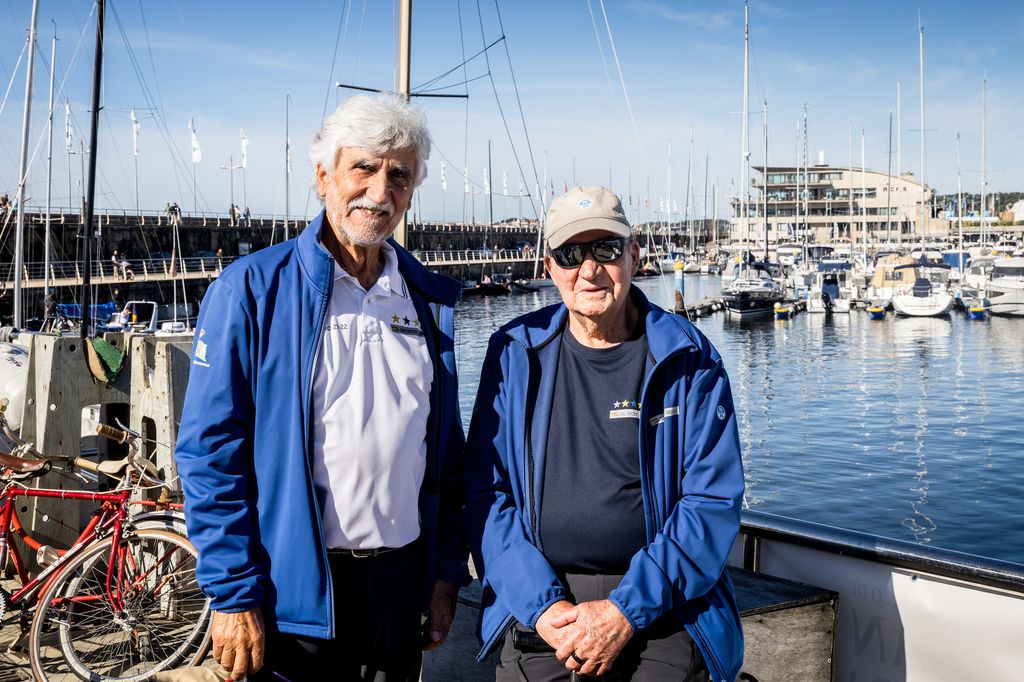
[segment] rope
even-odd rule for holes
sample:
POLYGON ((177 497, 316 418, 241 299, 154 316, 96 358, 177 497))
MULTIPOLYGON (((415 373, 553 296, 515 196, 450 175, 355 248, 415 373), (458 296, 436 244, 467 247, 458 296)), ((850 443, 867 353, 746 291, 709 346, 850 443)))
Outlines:
POLYGON ((648 171, 644 153, 627 88, 625 83, 606 11, 605 8, 604 0, 599 0, 600 5, 617 71, 623 91, 625 100, 636 142, 642 166, 646 175, 648 171))
POLYGON ((591 0, 587 0, 588 8, 592 20, 592 24, 595 34, 595 38, 599 51, 603 68, 605 73, 610 95, 617 116, 618 114, 617 100, 614 95, 614 89, 608 68, 606 59, 595 16, 593 10, 591 0))

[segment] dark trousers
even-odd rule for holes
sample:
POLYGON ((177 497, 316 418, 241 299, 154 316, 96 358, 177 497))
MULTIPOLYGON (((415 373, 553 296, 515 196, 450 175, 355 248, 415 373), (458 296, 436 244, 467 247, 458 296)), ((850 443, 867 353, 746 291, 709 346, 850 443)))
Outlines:
MULTIPOLYGON (((709 676, 703 657, 682 625, 672 614, 666 614, 645 630, 635 633, 613 664, 611 672, 599 678, 608 682, 705 682, 709 676)), ((496 682, 568 682, 571 672, 549 652, 522 652, 513 647, 511 630, 506 636, 496 674, 496 682)), ((570 593, 570 599, 576 603, 604 599, 618 586, 623 576, 600 576, 569 574, 562 577, 570 593)))
POLYGON ((307 680, 398 682, 417 681, 420 673, 423 638, 421 611, 422 559, 417 542, 403 548, 368 558, 354 558, 351 554, 329 553, 334 605, 335 637, 331 640, 268 632, 263 669, 248 678, 254 682, 303 682, 307 680))

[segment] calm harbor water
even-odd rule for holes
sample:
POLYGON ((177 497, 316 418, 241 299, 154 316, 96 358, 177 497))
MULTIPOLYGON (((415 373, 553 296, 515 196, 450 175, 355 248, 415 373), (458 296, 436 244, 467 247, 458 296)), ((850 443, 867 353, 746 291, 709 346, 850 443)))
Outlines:
MULTIPOLYGON (((753 509, 929 545, 1024 563, 1024 441, 1024 319, 993 318, 979 323, 955 313, 948 318, 893 318, 873 322, 862 310, 848 315, 823 316, 803 313, 788 321, 765 320, 736 322, 719 313, 695 322, 722 354, 733 386, 746 474, 746 505, 753 509)), ((467 428, 488 336, 514 316, 560 300, 551 288, 535 294, 463 301, 456 316, 462 415, 467 428)), ((687 301, 718 295, 721 285, 717 276, 686 276, 687 301)), ((672 305, 672 276, 638 281, 651 300, 666 307, 672 305)))

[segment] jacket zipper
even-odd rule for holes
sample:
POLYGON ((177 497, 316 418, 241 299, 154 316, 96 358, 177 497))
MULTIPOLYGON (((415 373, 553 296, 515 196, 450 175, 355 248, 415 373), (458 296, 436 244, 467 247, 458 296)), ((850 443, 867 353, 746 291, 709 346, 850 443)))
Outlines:
MULTIPOLYGON (((647 411, 647 390, 651 380, 656 372, 667 362, 688 349, 681 349, 673 352, 666 356, 654 366, 645 380, 641 393, 640 438, 639 449, 640 463, 643 479, 642 492, 645 508, 648 512, 647 518, 654 517, 654 528, 662 528, 665 522, 658 505, 653 504, 653 500, 649 499, 653 494, 653 483, 651 479, 649 469, 646 465, 645 426, 648 422, 647 411)), ((722 675, 722 667, 712 647, 709 646, 699 625, 695 621, 693 625, 693 633, 699 641, 699 647, 702 653, 707 653, 705 657, 709 666, 714 668, 714 677, 719 679, 722 675)), ((650 524, 648 524, 648 542, 653 541, 653 532, 650 524)))
POLYGON ((318 361, 322 344, 327 310, 333 286, 329 286, 327 294, 323 298, 319 314, 319 331, 315 338, 315 343, 312 361, 308 370, 307 393, 305 397, 306 412, 305 445, 305 459, 309 485, 311 490, 320 542, 322 565, 325 569, 326 583, 328 602, 328 621, 332 640, 335 636, 335 626, 333 608, 333 586, 322 524, 322 514, 319 505, 312 468, 310 447, 312 412, 312 388, 313 378, 318 361))
POLYGON ((509 614, 502 623, 493 635, 484 643, 483 647, 477 657, 477 661, 481 662, 490 654, 498 639, 506 633, 513 624, 515 619, 513 615, 509 614))

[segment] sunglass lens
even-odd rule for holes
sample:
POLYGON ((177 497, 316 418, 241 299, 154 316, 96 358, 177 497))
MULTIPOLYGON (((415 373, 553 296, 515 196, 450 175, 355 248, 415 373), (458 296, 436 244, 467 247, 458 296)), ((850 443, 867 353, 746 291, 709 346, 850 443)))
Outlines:
POLYGON ((623 245, 621 239, 608 239, 594 242, 592 246, 592 250, 595 259, 599 262, 610 262, 615 260, 621 256, 623 251, 623 245))
POLYGON ((557 248, 552 251, 555 260, 558 265, 563 268, 575 268, 581 266, 583 259, 583 250, 582 245, 570 245, 557 248))

